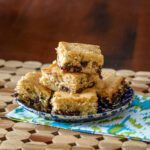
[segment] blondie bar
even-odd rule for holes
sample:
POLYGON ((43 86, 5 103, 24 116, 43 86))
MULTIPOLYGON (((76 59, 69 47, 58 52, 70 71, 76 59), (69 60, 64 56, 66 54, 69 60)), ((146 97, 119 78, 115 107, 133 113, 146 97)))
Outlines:
POLYGON ((120 101, 122 96, 127 89, 128 87, 127 83, 125 82, 125 78, 121 76, 117 76, 116 74, 106 73, 104 74, 103 75, 103 88, 102 88, 98 90, 97 91, 99 96, 101 97, 101 101, 106 105, 110 105, 110 106, 115 104, 120 102, 118 101, 120 101))
POLYGON ((96 45, 85 44, 77 43, 59 42, 59 44, 57 48, 56 47, 57 55, 57 61, 59 66, 63 71, 70 72, 75 72, 92 73, 101 73, 101 69, 104 62, 104 58, 102 54, 101 53, 100 47, 96 45))
POLYGON ((40 83, 52 90, 55 91, 63 91, 73 93, 79 93, 83 90, 87 88, 93 87, 96 83, 94 82, 96 82, 95 78, 97 77, 93 76, 93 77, 87 74, 83 73, 70 73, 66 72, 66 73, 61 70, 56 63, 57 62, 53 62, 50 66, 41 70, 42 72, 42 77, 40 79, 40 83))
POLYGON ((77 94, 72 94, 65 92, 59 91, 55 92, 52 99, 51 98, 52 108, 53 106, 52 112, 56 114, 67 115, 71 115, 69 116, 76 115, 82 115, 95 114, 97 113, 98 105, 98 100, 95 89, 87 89, 82 92, 83 93, 77 94))
POLYGON ((28 73, 19 80, 17 84, 16 89, 15 88, 16 93, 14 94, 17 98, 17 99, 21 101, 27 105, 34 108, 38 110, 49 112, 51 111, 50 105, 50 101, 51 95, 52 94, 51 90, 45 87, 39 83, 39 78, 41 77, 41 73, 37 72, 31 72, 29 73, 28 73))

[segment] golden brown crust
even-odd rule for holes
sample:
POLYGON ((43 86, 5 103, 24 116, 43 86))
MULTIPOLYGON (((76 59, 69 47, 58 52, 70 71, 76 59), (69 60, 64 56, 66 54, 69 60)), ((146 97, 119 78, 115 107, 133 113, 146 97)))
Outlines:
POLYGON ((84 115, 93 114, 97 113, 98 102, 97 102, 98 100, 95 89, 88 89, 79 94, 72 94, 65 92, 55 92, 51 102, 52 102, 53 110, 54 114, 56 112, 61 112, 65 113, 69 115, 69 113, 71 114, 77 112, 79 112, 79 115, 84 115))
POLYGON ((76 72, 93 73, 97 73, 103 64, 104 62, 104 58, 102 54, 101 53, 100 47, 96 45, 85 44, 79 43, 73 43, 63 42, 59 42, 59 44, 57 48, 56 47, 57 55, 58 55, 57 58, 58 65, 64 70, 66 70, 70 72, 76 72))
POLYGON ((51 90, 45 87, 39 83, 39 78, 41 77, 41 73, 39 72, 29 72, 18 81, 15 91, 18 93, 18 97, 17 98, 25 103, 29 105, 34 105, 32 106, 38 109, 45 110, 49 109, 49 102, 52 92, 51 94, 51 90), (35 103, 36 101, 36 105, 35 103))
POLYGON ((95 78, 95 74, 94 76, 88 75, 90 74, 80 73, 67 73, 69 72, 64 73, 58 66, 56 63, 54 63, 49 66, 49 67, 42 69, 42 77, 40 79, 40 83, 49 88, 55 91, 56 91, 60 90, 69 92, 73 93, 77 93, 82 91, 83 90, 87 88, 92 87, 96 84, 95 78))
POLYGON ((103 76, 103 88, 100 90, 98 90, 98 95, 100 95, 100 96, 105 98, 111 103, 112 103, 112 99, 113 95, 119 92, 121 93, 121 91, 123 92, 125 84, 126 84, 125 82, 125 78, 121 76, 117 76, 116 74, 106 73, 104 73, 103 76))

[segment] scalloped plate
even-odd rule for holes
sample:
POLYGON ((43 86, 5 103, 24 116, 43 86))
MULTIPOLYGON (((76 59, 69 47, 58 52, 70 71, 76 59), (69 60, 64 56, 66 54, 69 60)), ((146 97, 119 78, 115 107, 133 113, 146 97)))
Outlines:
POLYGON ((49 113, 38 111, 34 109, 27 106, 23 103, 17 99, 17 101, 19 105, 24 107, 27 110, 38 115, 47 119, 54 120, 54 121, 69 122, 79 122, 97 120, 103 119, 110 116, 114 115, 121 112, 125 110, 129 107, 132 102, 132 101, 134 94, 133 90, 132 88, 128 88, 128 90, 124 93, 122 97, 122 101, 124 101, 124 103, 119 106, 121 107, 117 108, 111 110, 109 109, 103 112, 95 114, 82 116, 73 116, 59 115, 51 113, 49 113))

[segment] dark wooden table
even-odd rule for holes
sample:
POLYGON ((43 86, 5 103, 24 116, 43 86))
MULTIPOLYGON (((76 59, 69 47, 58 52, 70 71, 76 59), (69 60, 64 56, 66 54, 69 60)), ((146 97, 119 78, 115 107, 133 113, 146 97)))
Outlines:
POLYGON ((52 0, 0 0, 0 58, 9 59, 15 59, 24 61, 27 60, 38 60, 44 62, 50 62, 56 57, 55 48, 59 41, 82 42, 84 43, 99 44, 105 57, 105 67, 109 67, 117 69, 126 68, 136 70, 150 70, 150 51, 149 47, 150 39, 150 18, 149 20, 150 12, 150 1, 146 0, 117 0, 113 1, 97 0, 90 1, 86 0, 58 0, 60 1, 52 0))

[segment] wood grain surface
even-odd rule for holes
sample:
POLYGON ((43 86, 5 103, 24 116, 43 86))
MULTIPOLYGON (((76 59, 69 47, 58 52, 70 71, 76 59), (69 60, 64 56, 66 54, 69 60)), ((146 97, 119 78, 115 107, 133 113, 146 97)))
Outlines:
POLYGON ((44 63, 52 61, 56 57, 55 48, 59 41, 79 42, 95 44, 99 44, 105 57, 105 67, 111 67, 116 69, 125 68, 136 70, 150 70, 150 51, 149 47, 150 39, 150 22, 149 18, 150 14, 150 1, 146 0, 116 0, 112 1, 100 0, 79 0, 37 0, 0 0, 0 58, 9 59, 15 59, 24 61, 27 60, 38 60, 44 62, 44 63))

